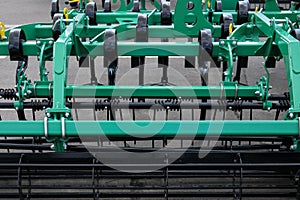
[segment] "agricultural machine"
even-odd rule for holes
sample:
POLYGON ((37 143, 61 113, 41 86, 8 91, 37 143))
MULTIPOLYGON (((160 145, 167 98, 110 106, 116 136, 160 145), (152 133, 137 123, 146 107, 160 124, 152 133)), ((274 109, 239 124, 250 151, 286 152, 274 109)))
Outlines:
MULTIPOLYGON (((0 150, 0 199, 27 199, 59 198, 98 199, 106 198, 117 199, 140 198, 159 199, 218 199, 267 198, 300 199, 300 23, 300 1, 252 0, 207 0, 203 2, 198 0, 150 0, 105 0, 97 2, 90 0, 75 0, 65 1, 65 7, 61 8, 62 2, 51 0, 50 23, 34 23, 17 26, 6 30, 4 22, 0 24, 0 56, 4 56, 15 66, 14 75, 2 78, 0 93, 0 150)), ((5 60, 1 59, 1 70, 6 71, 5 60)))

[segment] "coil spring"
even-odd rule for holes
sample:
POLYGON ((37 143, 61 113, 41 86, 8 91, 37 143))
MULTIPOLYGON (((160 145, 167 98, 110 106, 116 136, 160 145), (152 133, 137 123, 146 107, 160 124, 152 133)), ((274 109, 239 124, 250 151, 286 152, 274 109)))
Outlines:
POLYGON ((44 99, 45 100, 31 100, 31 102, 32 106, 35 111, 40 111, 45 110, 45 108, 53 107, 52 106, 52 102, 48 100, 44 99))
POLYGON ((0 95, 3 99, 8 100, 12 100, 16 97, 16 93, 15 89, 5 89, 1 88, 0 91, 0 95))
POLYGON ((179 99, 175 98, 175 99, 158 100, 155 100, 155 104, 157 104, 161 105, 164 109, 160 108, 162 109, 157 109, 158 111, 162 111, 166 109, 169 109, 171 111, 179 111, 180 109, 181 99, 179 99), (171 105, 175 107, 177 108, 167 108, 168 106, 166 105, 171 105))

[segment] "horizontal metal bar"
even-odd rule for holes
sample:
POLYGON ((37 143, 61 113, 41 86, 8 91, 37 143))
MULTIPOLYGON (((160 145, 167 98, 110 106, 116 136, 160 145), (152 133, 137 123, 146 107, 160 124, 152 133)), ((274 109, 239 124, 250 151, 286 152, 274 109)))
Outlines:
MULTIPOLYGON (((164 43, 158 42, 118 42, 118 55, 121 56, 199 56, 199 43, 195 42, 168 42, 164 43)), ((265 53, 258 53, 258 50, 264 46, 264 42, 238 42, 234 51, 235 55, 240 56, 265 56, 265 53)), ((91 44, 87 42, 84 42, 85 47, 90 51, 89 56, 103 56, 103 42, 96 42, 91 44)), ((31 56, 36 56, 38 51, 40 51, 35 41, 28 41, 23 43, 24 51, 24 55, 31 56)), ((0 42, 0 55, 9 55, 8 48, 8 42, 0 42)), ((213 56, 217 56, 224 51, 219 45, 219 43, 215 42, 213 44, 213 56)), ((74 51, 70 55, 76 55, 74 51)))
MULTIPOLYGON (((216 136, 220 135, 223 136, 299 136, 299 128, 298 121, 272 121, 268 120, 252 121, 244 120, 246 121, 231 121, 226 121, 66 121, 66 136, 70 137, 75 136, 95 136, 118 137, 150 137, 172 137, 193 138, 197 136, 203 136, 207 135, 216 136)), ((0 136, 45 136, 44 127, 44 121, 0 121, 0 136)), ((51 121, 49 120, 47 124, 48 133, 49 137, 62 137, 61 129, 62 129, 60 121, 51 121)))
MULTIPOLYGON (((104 97, 102 98, 111 97, 127 97, 160 98, 220 98, 221 95, 228 98, 245 97, 256 99, 259 97, 254 93, 259 90, 259 86, 223 86, 225 87, 217 86, 163 86, 165 87, 157 86, 78 86, 70 85, 66 86, 65 95, 68 97, 104 97)), ((49 85, 41 84, 37 83, 35 86, 31 85, 27 88, 32 91, 29 97, 48 97, 50 96, 49 92, 53 93, 52 92, 52 85, 49 90, 49 85)))

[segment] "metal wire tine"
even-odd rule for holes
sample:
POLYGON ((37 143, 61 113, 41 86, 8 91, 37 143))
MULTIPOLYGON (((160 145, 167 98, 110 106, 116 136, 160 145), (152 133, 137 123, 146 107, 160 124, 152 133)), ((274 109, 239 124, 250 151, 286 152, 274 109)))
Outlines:
MULTIPOLYGON (((96 112, 96 108, 91 109, 93 110, 93 116, 95 122, 97 119, 96 112)), ((95 106, 95 101, 93 98, 92 102, 95 106)), ((75 109, 75 113, 77 116, 78 119, 78 112, 77 114, 75 109)), ((75 98, 74 99, 75 101, 75 98)))
POLYGON ((23 199, 22 200, 24 199, 22 189, 22 164, 21 166, 22 162, 22 161, 24 154, 21 154, 19 161, 18 174, 18 182, 17 180, 18 185, 19 195, 19 199, 23 199))
MULTIPOLYGON (((76 107, 74 108, 75 116, 76 120, 79 120, 78 113, 78 111, 76 107)), ((75 97, 73 97, 73 98, 73 102, 75 105, 76 101, 75 97)))

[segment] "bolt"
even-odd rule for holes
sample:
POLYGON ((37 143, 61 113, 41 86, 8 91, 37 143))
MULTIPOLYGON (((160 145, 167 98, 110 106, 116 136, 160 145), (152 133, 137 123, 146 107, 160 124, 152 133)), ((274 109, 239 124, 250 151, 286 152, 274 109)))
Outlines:
POLYGON ((17 91, 16 96, 19 97, 19 93, 17 91))
POLYGON ((294 114, 293 113, 289 113, 289 117, 292 118, 294 118, 294 114))
POLYGON ((41 45, 41 41, 37 41, 36 45, 37 44, 39 47, 41 45))
POLYGON ((54 150, 54 145, 53 143, 50 147, 50 149, 54 150))
POLYGON ((234 41, 233 40, 232 45, 236 46, 238 44, 236 43, 238 42, 234 41))
POLYGON ((27 90, 27 92, 29 95, 32 94, 31 90, 27 90))
POLYGON ((49 41, 49 45, 53 45, 53 41, 51 41, 53 40, 49 41))
POLYGON ((169 110, 170 108, 168 105, 166 109, 169 110))
POLYGON ((257 96, 261 93, 258 91, 256 91, 255 94, 257 96))
POLYGON ((229 110, 232 110, 232 106, 231 107, 230 105, 229 110))
POLYGON ((223 59, 222 55, 221 57, 220 55, 218 58, 219 61, 222 61, 223 59))
POLYGON ((271 108, 269 107, 267 109, 269 113, 271 110, 271 108))
POLYGON ((68 118, 70 115, 70 113, 65 113, 65 117, 68 118))
POLYGON ((296 145, 291 145, 290 148, 290 150, 294 150, 292 151, 296 150, 296 145))
POLYGON ((24 93, 24 96, 27 96, 27 93, 24 93))
POLYGON ((220 45, 225 45, 225 41, 221 40, 223 41, 220 41, 220 45))
POLYGON ((1 99, 4 97, 0 96, 0 100, 1 99))
POLYGON ((19 109, 19 107, 16 107, 15 110, 18 111, 19 109))
POLYGON ((107 107, 107 106, 105 106, 104 108, 106 111, 107 107))
POLYGON ((46 115, 49 119, 51 116, 51 114, 50 113, 46 113, 46 115))

